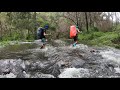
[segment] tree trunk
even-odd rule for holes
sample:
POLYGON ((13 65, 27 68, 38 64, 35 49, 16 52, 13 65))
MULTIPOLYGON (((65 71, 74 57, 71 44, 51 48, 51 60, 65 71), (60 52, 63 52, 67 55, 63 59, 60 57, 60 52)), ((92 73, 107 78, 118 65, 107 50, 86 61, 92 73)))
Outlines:
POLYGON ((78 27, 78 13, 76 11, 76 23, 78 27))
POLYGON ((37 29, 36 24, 37 26, 36 19, 36 12, 34 12, 34 39, 37 39, 37 35, 36 31, 37 29))
POLYGON ((88 21, 87 12, 85 12, 85 14, 86 26, 87 32, 89 32, 88 29, 88 21))
POLYGON ((89 24, 91 28, 92 26, 92 22, 91 17, 91 13, 89 11, 89 20, 90 18, 89 24))
POLYGON ((2 35, 3 37, 2 32, 2 24, 0 20, 0 40, 2 40, 2 35))

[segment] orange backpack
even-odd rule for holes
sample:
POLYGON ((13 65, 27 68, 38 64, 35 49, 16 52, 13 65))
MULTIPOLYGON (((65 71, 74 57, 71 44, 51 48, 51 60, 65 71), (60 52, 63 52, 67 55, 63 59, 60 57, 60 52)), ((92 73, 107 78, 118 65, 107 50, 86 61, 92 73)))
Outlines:
POLYGON ((74 25, 70 26, 70 38, 71 38, 75 37, 77 33, 76 27, 77 26, 74 25))

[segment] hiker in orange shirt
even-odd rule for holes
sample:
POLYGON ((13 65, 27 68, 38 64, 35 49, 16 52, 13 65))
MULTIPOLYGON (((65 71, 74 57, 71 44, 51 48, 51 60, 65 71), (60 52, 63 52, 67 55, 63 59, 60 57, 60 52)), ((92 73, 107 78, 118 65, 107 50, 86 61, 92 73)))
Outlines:
POLYGON ((78 34, 80 31, 78 28, 78 26, 76 26, 76 30, 77 30, 76 36, 73 37, 74 41, 73 46, 74 48, 78 42, 78 34))

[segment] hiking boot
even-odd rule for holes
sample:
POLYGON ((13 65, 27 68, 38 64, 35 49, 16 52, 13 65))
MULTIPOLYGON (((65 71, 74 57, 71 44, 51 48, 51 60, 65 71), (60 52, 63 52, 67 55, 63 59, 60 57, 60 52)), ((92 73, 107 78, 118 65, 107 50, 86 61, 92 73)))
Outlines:
POLYGON ((41 49, 44 49, 45 47, 46 46, 41 46, 40 50, 41 49))
POLYGON ((73 46, 74 48, 76 45, 76 43, 74 43, 73 46))

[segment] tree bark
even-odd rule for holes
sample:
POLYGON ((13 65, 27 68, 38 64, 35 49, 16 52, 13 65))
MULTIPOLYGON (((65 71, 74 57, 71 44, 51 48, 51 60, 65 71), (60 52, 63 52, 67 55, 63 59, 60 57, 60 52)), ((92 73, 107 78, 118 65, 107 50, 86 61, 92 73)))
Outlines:
POLYGON ((91 13, 89 11, 89 17, 90 21, 89 24, 91 28, 92 24, 91 13))
POLYGON ((0 40, 2 40, 2 25, 0 20, 0 40))
POLYGON ((85 14, 86 26, 87 32, 89 32, 88 29, 88 19, 87 12, 85 12, 85 14))
POLYGON ((37 35, 36 30, 37 30, 36 23, 37 25, 36 20, 36 12, 34 12, 34 39, 37 39, 37 35))

